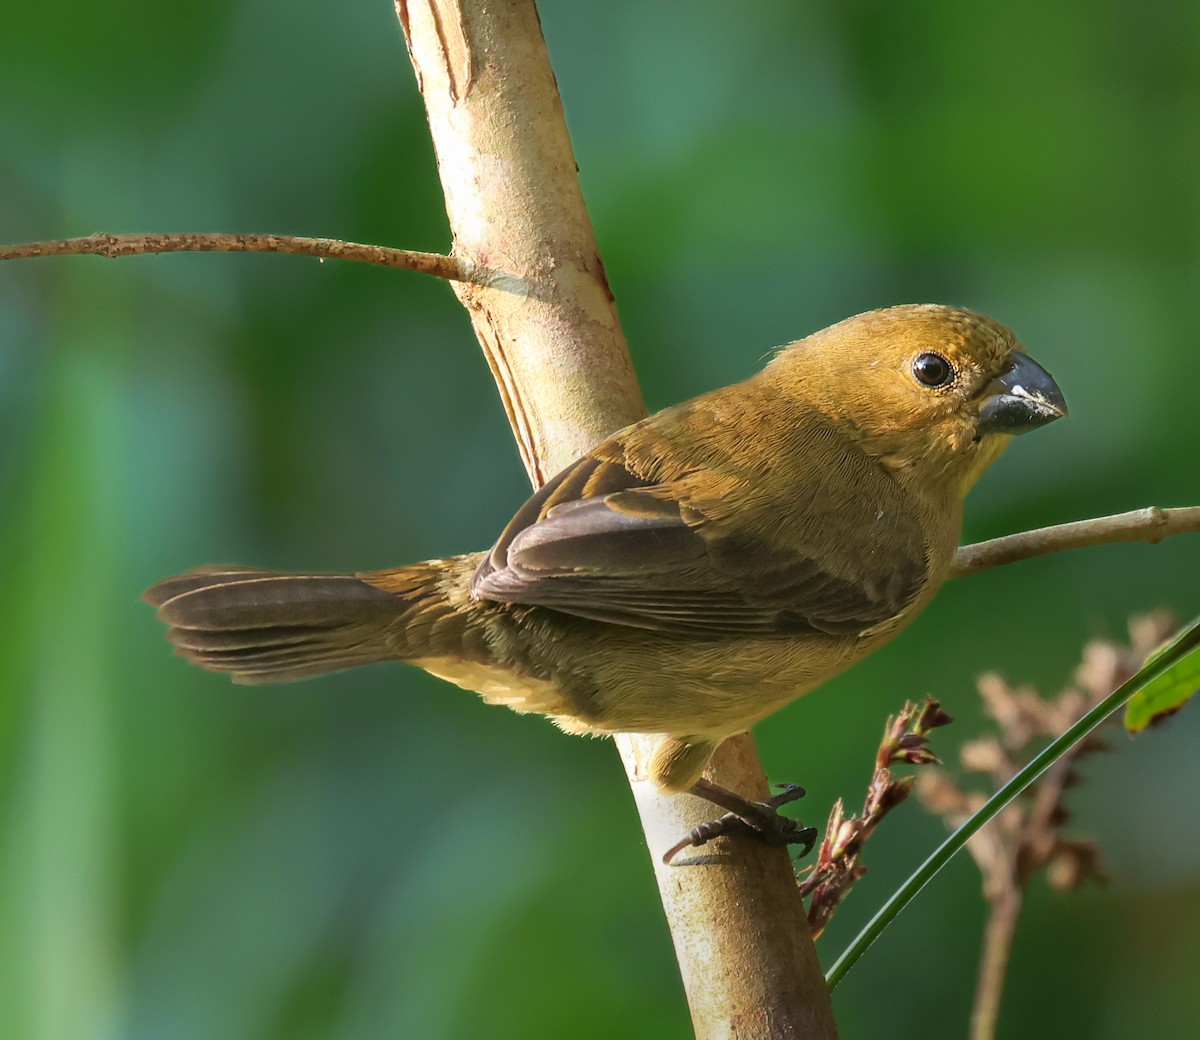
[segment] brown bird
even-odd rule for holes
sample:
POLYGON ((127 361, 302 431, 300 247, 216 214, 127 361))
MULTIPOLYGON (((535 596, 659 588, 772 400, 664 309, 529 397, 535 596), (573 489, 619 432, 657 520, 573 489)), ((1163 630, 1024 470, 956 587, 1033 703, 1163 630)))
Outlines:
POLYGON ((662 411, 616 433, 548 482, 519 510, 491 550, 382 571, 338 575, 208 567, 161 581, 146 592, 181 656, 247 684, 285 681, 375 662, 403 660, 518 711, 543 713, 568 732, 658 734, 651 777, 663 792, 692 791, 738 813, 755 827, 770 831, 763 809, 700 778, 717 745, 832 677, 894 637, 929 601, 945 578, 958 541, 964 495, 1013 436, 1067 414, 1064 399, 1050 375, 1026 355, 1009 329, 971 311, 923 304, 866 312, 784 347, 760 374, 662 411))

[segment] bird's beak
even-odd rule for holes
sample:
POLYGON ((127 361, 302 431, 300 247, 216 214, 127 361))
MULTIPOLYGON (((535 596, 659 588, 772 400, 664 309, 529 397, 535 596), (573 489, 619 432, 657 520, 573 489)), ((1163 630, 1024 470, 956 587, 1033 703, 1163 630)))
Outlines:
POLYGON ((1061 391, 1049 373, 1022 351, 1012 351, 1007 369, 989 383, 982 392, 979 411, 978 434, 1019 434, 1036 428, 1068 414, 1066 403, 1061 391))

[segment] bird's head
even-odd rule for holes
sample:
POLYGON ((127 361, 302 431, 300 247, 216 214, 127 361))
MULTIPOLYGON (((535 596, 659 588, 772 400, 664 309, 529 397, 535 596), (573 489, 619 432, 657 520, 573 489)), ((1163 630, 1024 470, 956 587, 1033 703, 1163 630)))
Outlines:
POLYGON ((968 310, 935 305, 905 305, 867 312, 840 322, 782 350, 768 368, 769 376, 784 393, 793 393, 820 409, 888 467, 933 479, 938 473, 964 493, 1014 436, 1067 415, 1066 403, 1053 377, 1027 355, 1011 331, 993 320, 968 310))

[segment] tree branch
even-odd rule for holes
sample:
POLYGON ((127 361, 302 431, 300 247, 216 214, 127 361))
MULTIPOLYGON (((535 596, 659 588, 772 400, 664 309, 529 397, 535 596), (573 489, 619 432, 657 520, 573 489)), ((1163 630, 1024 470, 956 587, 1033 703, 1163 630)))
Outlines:
MULTIPOLYGON (((345 260, 413 271, 464 285, 533 295, 534 283, 498 273, 474 261, 457 247, 453 256, 331 239, 265 234, 185 233, 116 234, 101 232, 82 237, 0 246, 0 261, 64 255, 96 255, 111 259, 134 255, 186 252, 246 252, 286 254, 345 260)), ((1153 506, 1123 513, 1026 531, 960 547, 956 552, 948 577, 956 578, 1046 554, 1111 543, 1141 541, 1153 544, 1173 534, 1200 531, 1200 506, 1165 509, 1153 506)), ((544 452, 551 465, 537 467, 538 446, 524 443, 529 435, 511 397, 511 359, 504 355, 503 345, 481 338, 536 487, 556 470, 549 451, 544 452)), ((469 309, 478 306, 470 295, 460 293, 469 309)), ((560 460, 564 466, 578 454, 560 460)), ((484 323, 491 334, 491 318, 484 323)))
MULTIPOLYGON (((644 415, 644 408, 580 191, 572 149, 533 0, 396 0, 397 11, 425 102, 458 258, 511 273, 506 287, 456 285, 493 371, 531 480, 536 486, 614 431, 644 415)), ((617 740, 636 797, 697 1034, 701 1038, 828 1040, 837 1035, 832 1011, 787 852, 752 842, 730 842, 701 866, 664 867, 659 858, 674 840, 711 816, 711 806, 689 796, 661 797, 645 777, 646 740, 624 736, 617 740)), ((753 797, 766 797, 767 783, 750 737, 743 735, 723 742, 708 773, 717 783, 753 797)))
POLYGON ((954 578, 970 575, 983 570, 1051 553, 1110 543, 1143 541, 1153 544, 1170 535, 1200 531, 1200 506, 1168 509, 1148 507, 1134 511, 1037 529, 960 547, 955 553, 949 577, 954 578))
POLYGON ((101 232, 78 238, 0 246, 0 260, 5 260, 67 255, 96 255, 111 259, 134 255, 182 252, 240 252, 277 253, 341 259, 413 271, 456 282, 482 284, 497 280, 495 274, 460 257, 329 239, 261 234, 186 233, 170 234, 112 234, 101 232))

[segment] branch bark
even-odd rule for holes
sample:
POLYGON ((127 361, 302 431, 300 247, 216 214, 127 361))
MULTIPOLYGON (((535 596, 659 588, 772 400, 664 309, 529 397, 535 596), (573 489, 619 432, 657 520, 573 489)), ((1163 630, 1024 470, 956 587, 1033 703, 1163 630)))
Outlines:
MULTIPOLYGON (((644 408, 582 198, 562 109, 532 0, 396 0, 396 7, 425 102, 454 237, 453 257, 495 272, 490 285, 456 285, 492 369, 527 469, 535 487, 611 432, 643 416, 644 408)), ((636 736, 618 741, 642 819, 698 1038, 828 1038, 836 1036, 828 992, 819 967, 788 856, 783 850, 741 841, 703 859, 705 866, 663 868, 658 859, 673 840, 712 814, 710 807, 695 799, 661 797, 644 778, 645 748, 636 736)), ((767 782, 748 735, 725 742, 708 774, 715 782, 753 796, 766 796, 767 782)))
POLYGON ((401 268, 459 282, 487 282, 490 273, 452 256, 329 239, 267 234, 180 233, 116 234, 100 232, 84 237, 0 246, 0 260, 22 259, 66 255, 96 255, 111 259, 135 255, 181 252, 239 252, 278 253, 350 260, 384 267, 401 268))
POLYGON ((1109 543, 1140 541, 1155 543, 1172 534, 1200 531, 1200 506, 1165 509, 1153 506, 1133 511, 1027 531, 961 547, 956 551, 949 577, 962 577, 987 569, 1047 554, 1109 543))

